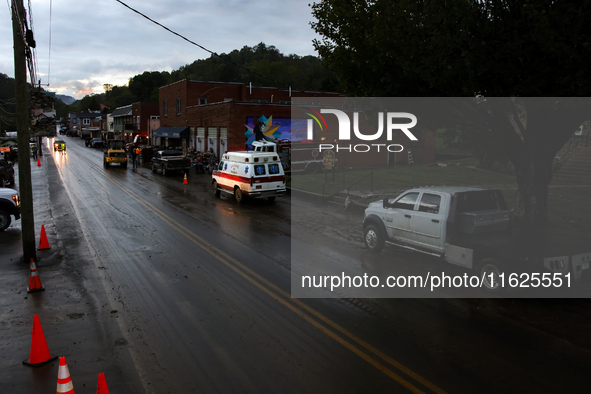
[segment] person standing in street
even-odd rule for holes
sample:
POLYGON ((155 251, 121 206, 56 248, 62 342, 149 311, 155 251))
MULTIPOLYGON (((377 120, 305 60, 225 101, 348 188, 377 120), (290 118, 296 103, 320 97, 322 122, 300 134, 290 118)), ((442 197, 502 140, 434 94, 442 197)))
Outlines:
POLYGON ((135 166, 137 169, 137 167, 141 153, 141 149, 138 147, 140 146, 138 146, 135 151, 136 151, 136 159, 135 166))
POLYGON ((130 149, 131 153, 132 163, 132 167, 135 169, 137 166, 137 153, 136 149, 132 146, 130 149))
POLYGON ((36 160, 38 159, 38 149, 36 144, 34 144, 32 148, 33 159, 36 160))

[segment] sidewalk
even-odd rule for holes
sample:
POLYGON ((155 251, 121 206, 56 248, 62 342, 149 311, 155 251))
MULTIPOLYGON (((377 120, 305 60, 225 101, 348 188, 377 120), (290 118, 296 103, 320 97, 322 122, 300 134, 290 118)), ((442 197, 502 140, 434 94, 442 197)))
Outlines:
POLYGON ((33 315, 38 314, 51 356, 66 356, 74 387, 81 392, 95 390, 99 372, 104 372, 110 389, 116 392, 134 393, 143 391, 130 357, 117 324, 117 313, 101 302, 105 297, 98 275, 89 263, 72 255, 65 250, 58 234, 65 233, 56 227, 56 215, 68 214, 67 199, 62 199, 56 205, 56 197, 62 190, 59 174, 52 156, 45 147, 45 155, 40 158, 41 166, 31 159, 31 173, 33 193, 36 245, 39 245, 40 226, 44 224, 51 250, 37 251, 37 268, 45 291, 27 293, 30 270, 28 262, 22 262, 21 221, 14 221, 0 237, 0 393, 18 393, 51 392, 56 389, 59 358, 39 368, 24 366, 21 361, 29 359, 32 335, 33 315))

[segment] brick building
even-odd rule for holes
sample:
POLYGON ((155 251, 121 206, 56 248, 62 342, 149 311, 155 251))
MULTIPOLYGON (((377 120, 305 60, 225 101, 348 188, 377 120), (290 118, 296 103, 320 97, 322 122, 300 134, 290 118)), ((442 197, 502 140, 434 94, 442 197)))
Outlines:
POLYGON ((289 119, 290 113, 291 97, 312 97, 341 96, 335 93, 310 92, 264 87, 252 87, 242 83, 209 82, 195 81, 185 79, 159 88, 160 128, 154 131, 154 145, 181 146, 185 149, 191 148, 201 151, 213 149, 216 154, 230 150, 245 150, 247 124, 262 116, 289 119))
POLYGON ((158 103, 144 103, 138 102, 132 104, 116 108, 109 116, 112 120, 112 128, 107 131, 113 133, 112 138, 121 139, 131 142, 137 136, 148 137, 149 133, 150 119, 159 115, 158 103))
MULTIPOLYGON (((307 106, 316 106, 315 97, 343 97, 336 93, 298 91, 266 87, 251 87, 242 83, 229 83, 182 80, 159 88, 160 127, 153 132, 153 144, 159 146, 170 146, 181 147, 185 151, 191 148, 202 152, 212 150, 219 156, 222 152, 248 149, 254 137, 251 132, 262 118, 278 131, 272 137, 295 142, 302 139, 291 135, 296 123, 291 118, 291 103, 293 97, 303 97, 307 106)), ((394 154, 384 151, 363 155, 345 152, 340 153, 341 161, 349 166, 378 166, 405 162, 408 158, 407 151, 394 154)), ((418 131, 421 136, 417 142, 409 143, 405 141, 404 149, 411 149, 416 162, 432 162, 434 158, 434 137, 431 131, 418 131)), ((325 135, 323 140, 330 141, 335 139, 336 135, 325 135)), ((329 129, 337 130, 336 126, 329 129)))
POLYGON ((148 137, 148 133, 150 128, 150 120, 154 118, 159 116, 159 103, 143 103, 140 102, 132 104, 132 111, 133 131, 132 133, 134 137, 137 136, 148 137))

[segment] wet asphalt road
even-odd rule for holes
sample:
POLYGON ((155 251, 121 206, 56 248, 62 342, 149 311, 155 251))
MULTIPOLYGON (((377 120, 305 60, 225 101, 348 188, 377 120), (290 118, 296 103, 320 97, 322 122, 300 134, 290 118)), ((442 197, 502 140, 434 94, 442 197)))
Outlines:
MULTIPOLYGON (((41 315, 51 351, 67 353, 76 392, 92 392, 98 372, 105 372, 111 392, 157 393, 402 392, 588 392, 589 383, 591 315, 587 301, 537 300, 373 299, 290 299, 290 258, 292 233, 297 233, 293 244, 304 249, 315 242, 333 244, 326 256, 336 263, 374 267, 387 257, 365 257, 359 237, 350 235, 359 224, 359 214, 334 212, 343 228, 331 222, 325 229, 291 228, 291 197, 278 198, 275 203, 256 200, 239 206, 232 197, 214 198, 204 175, 189 174, 189 185, 182 185, 182 175, 164 177, 147 169, 102 168, 102 152, 86 148, 81 140, 66 138, 68 152, 43 157, 48 185, 38 189, 47 196, 47 220, 55 223, 49 235, 54 249, 41 253, 40 271, 47 289, 42 295, 19 295, 20 302, 41 315)), ((18 392, 55 390, 56 363, 30 372, 27 367, 11 365, 7 353, 18 352, 19 363, 28 354, 29 315, 2 312, 6 318, 2 328, 0 393, 6 387, 18 392), (6 329, 18 326, 20 337, 12 339, 6 329)), ((419 263, 433 268, 434 264, 403 253, 395 259, 403 267, 419 263)), ((19 286, 16 278, 4 291, 11 292, 19 286)), ((11 277, 17 276, 15 264, 10 263, 11 277)))

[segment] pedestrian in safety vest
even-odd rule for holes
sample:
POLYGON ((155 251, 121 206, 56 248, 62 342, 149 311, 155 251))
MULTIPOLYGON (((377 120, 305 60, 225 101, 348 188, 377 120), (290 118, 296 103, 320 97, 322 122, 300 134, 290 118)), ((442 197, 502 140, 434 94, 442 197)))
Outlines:
POLYGON ((136 151, 136 168, 137 166, 137 165, 139 161, 139 157, 141 153, 141 150, 138 146, 135 151, 136 151))
POLYGON ((137 167, 137 150, 132 147, 131 147, 130 151, 132 160, 132 167, 135 168, 137 167))

